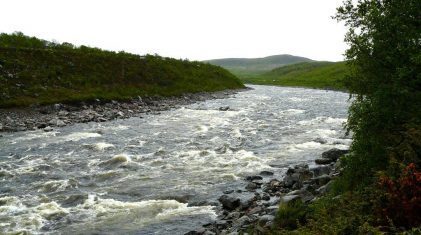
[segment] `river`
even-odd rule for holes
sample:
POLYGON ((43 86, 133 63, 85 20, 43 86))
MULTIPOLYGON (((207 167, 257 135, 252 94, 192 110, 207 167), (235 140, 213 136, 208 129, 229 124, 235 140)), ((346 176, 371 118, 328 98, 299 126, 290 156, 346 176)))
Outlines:
POLYGON ((343 129, 343 123, 347 120, 348 94, 340 92, 308 89, 265 86, 252 86, 252 90, 244 91, 225 99, 210 100, 163 112, 158 115, 147 115, 142 118, 133 118, 100 123, 83 123, 56 129, 52 133, 39 130, 4 134, 0 139, 0 233, 23 231, 38 234, 182 234, 215 219, 217 214, 217 199, 226 189, 244 189, 244 177, 265 170, 274 172, 280 179, 288 166, 300 163, 312 163, 323 151, 333 148, 347 148, 351 141, 343 129), (229 106, 229 111, 220 111, 219 107, 229 106))

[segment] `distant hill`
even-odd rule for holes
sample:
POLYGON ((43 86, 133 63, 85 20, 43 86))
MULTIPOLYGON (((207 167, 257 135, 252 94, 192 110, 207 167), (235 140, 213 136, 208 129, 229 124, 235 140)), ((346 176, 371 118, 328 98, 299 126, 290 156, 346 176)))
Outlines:
POLYGON ((246 83, 270 85, 291 86, 331 89, 344 90, 344 86, 342 81, 347 72, 346 62, 304 62, 280 67, 263 74, 247 78, 242 79, 246 83))
POLYGON ((232 58, 218 59, 203 61, 215 65, 217 65, 229 70, 231 72, 240 77, 247 77, 253 75, 257 75, 262 74, 271 70, 278 67, 302 62, 311 62, 312 60, 308 58, 290 55, 284 54, 282 55, 276 55, 260 58, 232 58))
POLYGON ((28 106, 34 104, 45 104, 67 102, 77 102, 97 99, 108 100, 114 99, 121 100, 139 96, 151 96, 158 95, 163 96, 180 95, 184 93, 193 92, 213 91, 244 87, 241 81, 228 71, 220 67, 200 62, 193 62, 149 55, 141 56, 124 52, 114 52, 83 46, 77 47, 69 43, 60 44, 26 36, 21 33, 13 34, 0 34, 0 107, 28 106))

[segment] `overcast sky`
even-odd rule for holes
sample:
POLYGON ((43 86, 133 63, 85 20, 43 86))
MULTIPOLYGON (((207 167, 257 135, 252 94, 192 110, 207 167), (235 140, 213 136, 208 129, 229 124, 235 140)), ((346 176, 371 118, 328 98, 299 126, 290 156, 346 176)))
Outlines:
POLYGON ((308 57, 312 59, 334 61, 343 60, 343 54, 346 46, 343 40, 345 32, 344 26, 331 19, 342 0, 36 0, 0 0, 0 32, 10 33, 16 31, 20 31, 27 35, 60 42, 68 42, 78 45, 93 46, 110 50, 122 50, 138 54, 159 54, 163 56, 200 60, 233 57, 261 57, 278 54, 289 54, 308 57))

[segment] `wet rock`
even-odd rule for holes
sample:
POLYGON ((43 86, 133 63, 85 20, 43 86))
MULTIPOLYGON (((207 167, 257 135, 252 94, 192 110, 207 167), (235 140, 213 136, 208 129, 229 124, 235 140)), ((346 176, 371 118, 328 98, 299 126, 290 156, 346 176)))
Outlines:
POLYGON ((263 180, 254 180, 251 182, 259 186, 259 188, 261 184, 262 185, 264 183, 263 180))
POLYGON ((87 194, 83 195, 78 194, 74 195, 71 195, 69 196, 61 203, 63 207, 74 207, 80 204, 82 204, 88 199, 88 195, 87 194))
POLYGON ((234 192, 234 190, 226 190, 222 193, 226 194, 230 194, 234 192))
POLYGON ((287 203, 297 200, 301 199, 299 195, 285 195, 287 196, 283 196, 281 199, 282 204, 283 203, 287 203))
POLYGON ((326 144, 327 142, 325 139, 321 138, 317 138, 313 140, 314 142, 322 144, 326 144))
POLYGON ((317 194, 324 194, 330 190, 331 188, 332 182, 334 181, 329 181, 327 184, 323 185, 319 188, 315 190, 317 194))
POLYGON ((331 167, 329 166, 323 165, 325 166, 318 166, 314 168, 313 168, 309 171, 313 172, 313 176, 316 177, 323 175, 328 175, 331 171, 331 167))
POLYGON ((53 131, 53 128, 50 126, 48 126, 44 128, 43 131, 45 132, 49 132, 53 131))
POLYGON ((244 188, 249 191, 253 191, 257 189, 258 188, 260 187, 255 183, 252 182, 248 183, 246 187, 244 188))
POLYGON ((242 227, 242 226, 250 224, 252 220, 247 216, 245 215, 243 216, 237 220, 233 222, 236 226, 242 227))
POLYGON ((270 199, 270 198, 269 194, 265 193, 264 192, 261 199, 265 201, 269 201, 270 199))
POLYGON ((348 150, 342 150, 335 148, 334 148, 322 153, 322 158, 327 159, 329 159, 333 161, 337 161, 340 157, 348 153, 350 151, 348 150))
POLYGON ((59 119, 53 119, 49 121, 49 124, 53 126, 61 127, 67 125, 64 123, 65 122, 59 119))
POLYGON ((331 181, 331 177, 328 175, 321 175, 323 176, 316 177, 311 179, 311 183, 315 185, 322 186, 326 184, 330 181, 331 181))
POLYGON ((261 171, 259 174, 259 175, 264 176, 270 176, 274 175, 274 173, 270 171, 261 171))
POLYGON ((240 218, 241 214, 240 212, 234 211, 236 212, 232 212, 228 214, 225 218, 227 220, 234 220, 240 218))
POLYGON ((183 235, 202 235, 206 232, 205 228, 199 228, 199 229, 191 231, 188 232, 183 235))
POLYGON ((263 180, 263 177, 259 175, 256 175, 252 176, 247 176, 246 179, 248 181, 259 180, 263 180))
POLYGON ((272 215, 276 215, 279 209, 279 205, 274 205, 267 208, 267 210, 268 214, 272 215))
POLYGON ((250 215, 253 214, 257 214, 263 211, 263 208, 259 206, 258 206, 256 207, 255 207, 251 209, 246 213, 250 215))
POLYGON ((320 159, 315 159, 315 163, 318 164, 322 165, 331 164, 329 163, 334 162, 334 160, 323 158, 318 158, 320 159))
POLYGON ((223 208, 230 210, 233 210, 240 206, 240 199, 238 198, 226 195, 223 195, 217 200, 222 204, 223 208))
POLYGON ((276 216, 270 215, 264 215, 260 217, 259 222, 261 224, 266 224, 268 222, 274 221, 275 217, 276 216))

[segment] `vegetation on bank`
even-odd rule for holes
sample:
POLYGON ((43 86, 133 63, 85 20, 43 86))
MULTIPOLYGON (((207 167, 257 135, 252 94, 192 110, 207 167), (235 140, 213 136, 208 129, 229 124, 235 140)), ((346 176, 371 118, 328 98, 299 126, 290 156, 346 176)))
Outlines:
POLYGON ((348 73, 344 83, 354 99, 349 111, 347 130, 353 133, 353 142, 350 148, 351 152, 341 159, 342 174, 335 181, 329 193, 313 203, 305 205, 299 203, 281 204, 272 233, 279 234, 421 234, 421 228, 421 140, 421 55, 420 32, 421 0, 364 0, 358 1, 346 0, 337 11, 336 19, 345 22, 349 29, 346 39, 350 46, 346 53, 348 64, 348 73))
POLYGON ((0 37, 0 107, 28 106, 34 104, 43 104, 76 102, 97 99, 112 100, 110 99, 122 100, 140 96, 171 96, 197 92, 239 88, 244 87, 241 81, 232 74, 223 68, 206 63, 168 58, 152 55, 141 56, 123 52, 114 52, 83 46, 77 47, 69 43, 56 43, 26 36, 21 33, 7 34, 2 33, 0 37))
POLYGON ((245 76, 240 78, 246 83, 265 85, 289 86, 298 87, 304 87, 326 89, 345 90, 343 81, 347 72, 346 62, 304 62, 280 67, 260 75, 252 76, 245 76))
POLYGON ((220 66, 228 70, 239 77, 243 78, 260 75, 278 67, 302 62, 310 62, 313 60, 303 57, 296 56, 284 54, 282 55, 277 55, 269 56, 261 58, 231 58, 219 59, 204 61, 214 65, 220 66))

